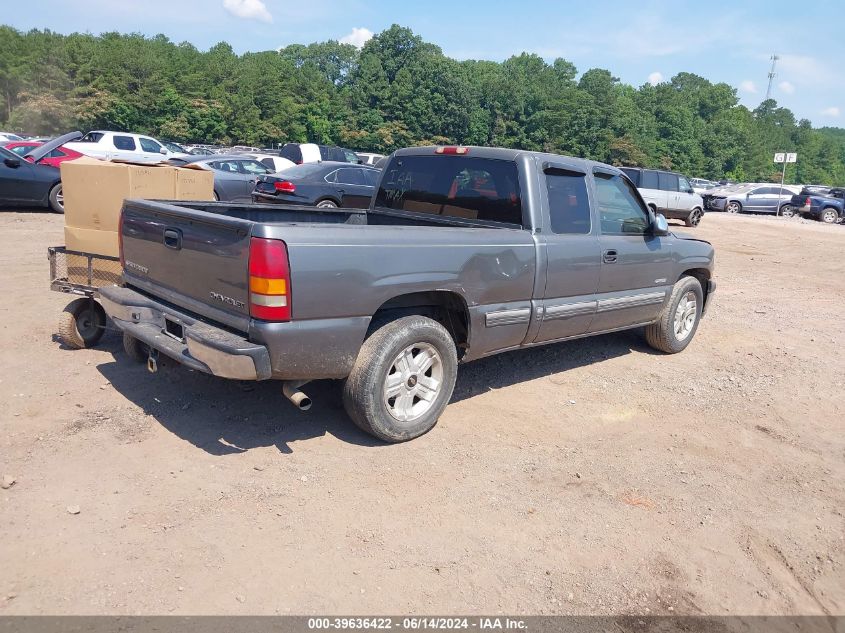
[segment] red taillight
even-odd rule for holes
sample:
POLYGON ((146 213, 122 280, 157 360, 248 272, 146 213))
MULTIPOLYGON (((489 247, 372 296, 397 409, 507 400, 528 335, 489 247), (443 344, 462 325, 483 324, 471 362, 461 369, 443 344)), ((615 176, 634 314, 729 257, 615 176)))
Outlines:
POLYGON ((287 193, 294 193, 296 189, 295 185, 288 181, 274 181, 274 187, 276 191, 287 193))
POLYGON ((807 197, 804 204, 806 206, 811 206, 811 198, 807 197))
POLYGON ((460 146, 441 146, 436 148, 435 152, 436 154, 451 155, 463 155, 469 153, 469 148, 460 146))
POLYGON ((123 270, 125 262, 123 242, 124 214, 122 210, 119 216, 118 229, 118 234, 119 256, 120 265, 123 270))
POLYGON ((249 281, 250 313, 254 318, 271 321, 289 321, 291 317, 290 292, 290 272, 286 244, 279 240, 252 237, 250 242, 249 263, 249 281))

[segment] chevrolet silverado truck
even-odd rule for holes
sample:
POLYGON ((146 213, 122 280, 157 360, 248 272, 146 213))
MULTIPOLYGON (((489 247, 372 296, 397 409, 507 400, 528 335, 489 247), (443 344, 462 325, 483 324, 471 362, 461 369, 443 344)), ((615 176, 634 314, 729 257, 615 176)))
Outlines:
POLYGON ((796 213, 804 217, 809 217, 822 222, 830 224, 835 223, 845 216, 845 189, 841 188, 818 189, 814 191, 805 187, 800 193, 793 196, 792 203, 796 213))
POLYGON ((510 149, 442 146, 402 149, 390 156, 368 209, 324 209, 298 206, 126 200, 119 225, 125 285, 101 289, 102 304, 123 333, 126 352, 155 370, 159 353, 193 369, 234 380, 282 380, 282 392, 303 410, 312 404, 300 388, 314 379, 342 379, 344 405, 351 419, 362 429, 388 442, 409 440, 431 430, 451 398, 459 364, 511 350, 643 326, 648 344, 666 353, 680 352, 691 342, 713 291, 714 250, 708 242, 671 233, 664 218, 650 210, 628 177, 609 165, 563 156, 510 149))

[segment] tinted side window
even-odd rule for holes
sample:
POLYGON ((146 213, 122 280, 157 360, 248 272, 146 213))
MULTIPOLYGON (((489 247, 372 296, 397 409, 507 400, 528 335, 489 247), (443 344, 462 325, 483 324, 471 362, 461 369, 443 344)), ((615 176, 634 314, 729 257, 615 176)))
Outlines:
POLYGON ((682 176, 678 176, 678 190, 682 192, 687 192, 691 188, 688 180, 682 176))
POLYGON ((363 185, 365 184, 363 175, 360 169, 339 169, 337 172, 337 176, 336 181, 338 184, 363 185))
POLYGON ((356 164, 359 162, 359 158, 353 151, 349 150, 342 150, 346 161, 350 163, 356 164))
POLYGON ((392 158, 385 168, 375 203, 376 207, 420 213, 499 222, 522 225, 521 196, 516 164, 510 161, 459 156, 403 156, 392 158))
POLYGON ((658 177, 659 189, 665 191, 678 192, 678 176, 667 172, 658 172, 658 177))
POLYGON ((141 147, 144 152, 159 153, 161 149, 161 145, 160 145, 155 141, 151 139, 140 137, 139 140, 141 147))
POLYGON ((291 143, 283 146, 280 152, 280 156, 288 159, 297 164, 301 164, 303 159, 301 150, 299 145, 291 143))
POLYGON ((623 171, 634 184, 637 187, 641 186, 641 170, 632 168, 622 168, 621 171, 623 171))
POLYGON ((11 148, 6 148, 18 155, 22 156, 35 148, 31 146, 18 146, 11 148))
POLYGON ((552 231, 557 234, 586 234, 590 232, 591 222, 585 175, 556 169, 546 170, 546 180, 551 226, 552 231))
POLYGON ((366 184, 373 187, 377 185, 379 176, 380 175, 378 171, 370 169, 362 170, 365 180, 366 184))
POLYGON ((649 224, 647 213, 641 204, 634 188, 626 180, 619 176, 596 171, 595 176, 596 197, 600 215, 602 232, 606 234, 644 234, 648 230, 649 224))
POLYGON ((263 158, 260 162, 268 168, 274 170, 275 172, 275 164, 272 158, 263 158))
POLYGON ((241 173, 256 175, 262 175, 267 173, 267 167, 255 160, 243 160, 238 162, 241 173))
POLYGON ((121 136, 115 135, 113 138, 114 145, 116 149, 123 150, 133 151, 136 149, 136 145, 134 139, 128 136, 121 136))
POLYGON ((646 189, 651 189, 655 190, 659 189, 658 180, 658 172, 651 170, 647 170, 642 172, 642 181, 639 187, 646 189))

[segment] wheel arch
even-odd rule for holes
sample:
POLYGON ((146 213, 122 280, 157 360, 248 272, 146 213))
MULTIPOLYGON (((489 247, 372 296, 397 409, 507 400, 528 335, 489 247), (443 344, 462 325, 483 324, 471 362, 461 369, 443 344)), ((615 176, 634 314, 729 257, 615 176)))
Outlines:
POLYGON ((677 281, 686 276, 697 278, 701 286, 705 303, 706 305, 709 288, 709 283, 708 283, 712 276, 712 272, 707 268, 696 267, 692 268, 685 269, 679 276, 677 281))
POLYGON ((314 202, 314 206, 318 205, 321 202, 326 201, 330 201, 336 204, 340 209, 342 206, 340 199, 332 195, 320 195, 314 202))
POLYGON ((471 320, 468 306, 463 296, 456 292, 447 290, 432 290, 415 292, 398 295, 382 303, 373 315, 366 336, 388 322, 405 316, 418 315, 430 317, 445 327, 455 342, 459 360, 469 348, 471 333, 471 320))

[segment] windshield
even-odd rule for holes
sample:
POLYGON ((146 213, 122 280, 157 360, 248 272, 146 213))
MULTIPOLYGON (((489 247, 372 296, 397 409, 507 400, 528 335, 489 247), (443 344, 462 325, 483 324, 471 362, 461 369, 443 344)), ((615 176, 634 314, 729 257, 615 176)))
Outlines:
POLYGON ((177 153, 187 153, 185 149, 176 143, 167 141, 162 141, 163 144, 169 151, 177 153))
POLYGON ((306 163, 304 164, 292 166, 284 170, 285 178, 292 177, 305 177, 321 171, 325 169, 325 167, 318 163, 306 163))

